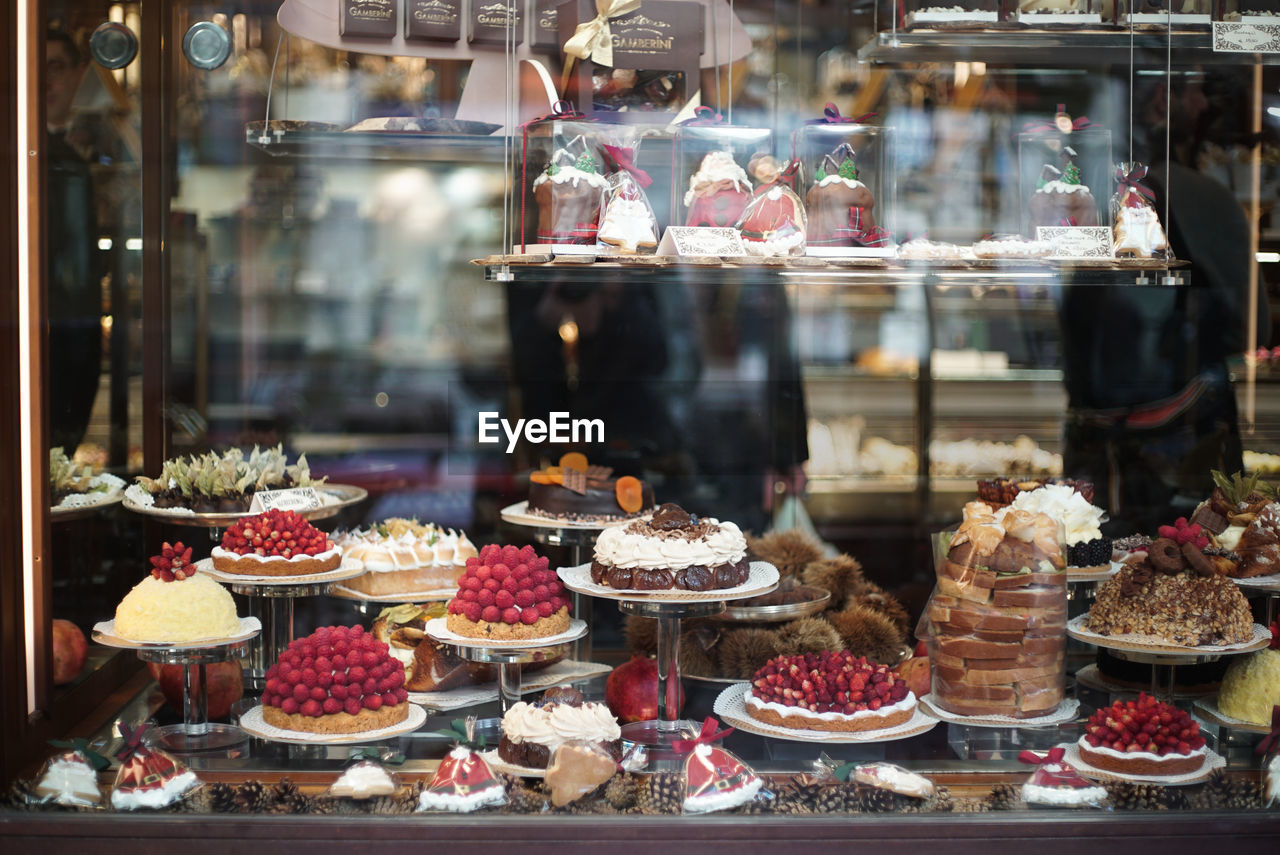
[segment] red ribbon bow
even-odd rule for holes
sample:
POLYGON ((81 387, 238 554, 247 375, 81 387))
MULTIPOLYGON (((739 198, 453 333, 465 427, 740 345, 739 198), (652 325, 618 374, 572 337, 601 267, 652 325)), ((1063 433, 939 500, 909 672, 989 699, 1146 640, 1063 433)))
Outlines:
POLYGON ((713 717, 707 717, 703 723, 699 735, 693 739, 685 739, 675 740, 672 744, 672 749, 677 753, 687 753, 692 751, 700 744, 710 744, 726 737, 733 732, 734 728, 730 727, 720 731, 715 730, 720 723, 713 717))
POLYGON ((125 744, 116 752, 116 756, 119 761, 125 763, 141 747, 142 737, 148 726, 146 722, 135 729, 121 722, 120 729, 125 744))
MULTIPOLYGON (((1023 132, 1030 133, 1064 132, 1058 125, 1056 120, 1057 116, 1065 116, 1065 104, 1058 104, 1054 122, 1030 122, 1024 125, 1023 132)), ((1078 131, 1089 127, 1093 127, 1093 123, 1086 117, 1082 116, 1073 120, 1069 132, 1078 131)))
POLYGON ((1146 166, 1136 166, 1126 174, 1122 167, 1117 167, 1115 175, 1117 181, 1121 186, 1128 187, 1141 196, 1149 200, 1154 200, 1154 193, 1144 185, 1139 182, 1146 177, 1148 170, 1146 166))
POLYGON ((607 158, 616 169, 623 170, 631 174, 642 188, 647 188, 653 182, 647 172, 638 168, 634 163, 635 149, 631 148, 604 144, 603 149, 607 158))
POLYGON ((695 116, 678 123, 683 126, 715 125, 723 123, 723 117, 708 106, 702 105, 695 108, 694 112, 695 116))
POLYGON ((855 118, 842 116, 837 106, 832 102, 827 102, 824 107, 824 114, 822 118, 807 120, 804 124, 861 124, 878 114, 875 111, 863 114, 855 118))
POLYGON ((1255 754, 1264 755, 1280 743, 1280 705, 1273 706, 1271 726, 1271 732, 1260 742, 1255 750, 1255 754))
POLYGON ((1032 765, 1041 765, 1049 763, 1057 763, 1063 761, 1065 754, 1065 749, 1059 745, 1047 751, 1049 752, 1043 757, 1033 751, 1025 750, 1019 753, 1018 758, 1020 762, 1032 765))

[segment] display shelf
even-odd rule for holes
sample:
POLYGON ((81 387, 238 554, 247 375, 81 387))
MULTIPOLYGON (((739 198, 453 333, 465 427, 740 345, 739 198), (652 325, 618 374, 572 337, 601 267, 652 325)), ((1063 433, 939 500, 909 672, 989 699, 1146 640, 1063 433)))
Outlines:
MULTIPOLYGON (((939 30, 884 31, 877 34, 858 51, 859 60, 882 64, 977 61, 988 62, 999 56, 999 65, 1018 65, 1051 68, 1112 65, 1129 66, 1131 35, 1129 29, 1116 29, 951 31, 939 30)), ((1212 35, 1206 30, 1165 32, 1148 30, 1132 32, 1133 59, 1136 65, 1164 67, 1170 49, 1175 63, 1182 65, 1217 63, 1236 65, 1258 61, 1267 65, 1280 64, 1280 54, 1219 53, 1212 50, 1212 35)))
POLYGON ((479 163, 502 163, 506 136, 431 133, 406 131, 357 131, 273 130, 264 137, 258 132, 246 128, 246 144, 258 150, 277 158, 333 159, 357 162, 376 161, 430 161, 452 163, 463 161, 479 163))

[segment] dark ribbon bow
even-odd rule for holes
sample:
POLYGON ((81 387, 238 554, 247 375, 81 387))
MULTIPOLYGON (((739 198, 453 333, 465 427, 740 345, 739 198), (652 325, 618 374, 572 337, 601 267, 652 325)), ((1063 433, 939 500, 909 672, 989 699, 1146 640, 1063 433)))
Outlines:
POLYGON ((723 123, 723 117, 708 106, 702 105, 695 108, 693 117, 678 123, 683 126, 715 125, 723 123))
POLYGON ((720 723, 713 717, 707 717, 703 722, 700 733, 695 738, 675 740, 672 744, 672 749, 677 753, 687 753, 692 751, 700 744, 709 744, 726 737, 733 732, 734 728, 730 727, 720 731, 715 730, 720 723))
POLYGON ((1273 706, 1271 726, 1271 732, 1260 742, 1255 750, 1255 754, 1264 755, 1280 744, 1280 705, 1273 706))
MULTIPOLYGON (((1056 122, 1042 122, 1030 122, 1024 125, 1023 132, 1032 133, 1060 132, 1056 122)), ((1088 117, 1082 116, 1072 120, 1071 131, 1077 131, 1094 126, 1088 117)), ((1065 105, 1060 103, 1057 107, 1057 115, 1065 115, 1065 105)))
POLYGON ((641 188, 647 188, 653 182, 648 173, 636 166, 634 161, 635 149, 631 148, 604 144, 603 149, 609 161, 618 169, 623 170, 631 174, 641 188))
POLYGON ((124 744, 116 753, 117 759, 122 763, 127 762, 141 746, 143 734, 147 729, 148 725, 144 723, 135 729, 121 722, 120 727, 121 734, 124 740, 124 744))
POLYGON ((405 761, 405 755, 401 753, 393 753, 383 756, 381 750, 374 746, 364 746, 350 748, 347 764, 352 765, 365 761, 371 761, 388 765, 402 765, 405 761))
POLYGON ((1056 746, 1048 751, 1046 755, 1042 757, 1038 754, 1029 750, 1024 750, 1019 753, 1018 758, 1020 762, 1032 765, 1040 765, 1061 762, 1065 756, 1065 749, 1060 746, 1056 746))
POLYGON ((553 104, 552 112, 537 117, 521 124, 520 128, 526 128, 537 123, 552 120, 586 120, 585 114, 578 110, 570 100, 560 99, 553 104))
POLYGON ((451 721, 449 729, 439 730, 436 734, 455 741, 460 745, 469 747, 478 750, 483 750, 485 746, 484 734, 476 728, 476 716, 470 716, 466 719, 456 719, 451 721))
POLYGON ((1134 166, 1127 174, 1122 167, 1117 167, 1115 175, 1117 182, 1121 185, 1129 188, 1148 200, 1154 200, 1154 192, 1139 182, 1146 177, 1148 170, 1146 166, 1134 166))
POLYGON ((822 118, 807 120, 805 125, 820 124, 861 124, 878 114, 875 111, 863 114, 855 118, 842 116, 837 106, 832 102, 827 102, 824 107, 824 114, 822 118))

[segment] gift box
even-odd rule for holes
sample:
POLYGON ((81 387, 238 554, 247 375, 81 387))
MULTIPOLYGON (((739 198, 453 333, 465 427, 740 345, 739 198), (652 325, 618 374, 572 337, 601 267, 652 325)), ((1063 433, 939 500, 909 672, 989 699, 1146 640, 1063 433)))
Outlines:
POLYGON ((461 39, 462 5, 461 0, 404 0, 405 9, 404 22, 404 37, 408 40, 419 40, 455 42, 461 39))
POLYGON ((589 116, 608 116, 609 120, 653 122, 674 116, 699 88, 699 67, 703 44, 705 8, 701 3, 672 0, 647 0, 642 5, 636 0, 569 0, 555 9, 566 72, 562 84, 563 95, 577 104, 589 116))
POLYGON ((747 170, 752 158, 772 151, 772 132, 768 129, 730 125, 708 108, 699 108, 694 118, 677 126, 673 140, 672 196, 670 224, 675 225, 705 227, 735 227, 759 182, 752 179, 747 170))
POLYGON ((397 34, 398 20, 398 0, 340 0, 340 34, 345 37, 380 38, 391 39, 397 34))
POLYGON ((472 0, 469 15, 468 41, 475 44, 507 45, 509 39, 514 39, 513 44, 517 45, 523 43, 523 31, 521 11, 515 0, 472 0), (514 31, 509 35, 508 28, 514 31))
POLYGON ((795 189, 804 200, 808 219, 806 255, 891 257, 896 251, 891 229, 894 180, 892 130, 865 122, 870 116, 859 119, 841 116, 834 104, 828 104, 821 119, 812 120, 795 131, 792 138, 793 160, 799 162, 801 182, 795 189))
POLYGON ((558 25, 558 7, 564 0, 533 0, 531 20, 530 46, 537 49, 545 49, 550 48, 558 51, 561 44, 558 25))

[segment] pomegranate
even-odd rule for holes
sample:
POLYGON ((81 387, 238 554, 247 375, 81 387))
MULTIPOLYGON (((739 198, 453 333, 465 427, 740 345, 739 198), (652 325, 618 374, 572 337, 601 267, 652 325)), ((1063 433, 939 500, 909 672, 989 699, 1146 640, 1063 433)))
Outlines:
POLYGON ((916 656, 901 664, 897 669, 900 677, 911 691, 919 698, 929 693, 931 689, 931 681, 930 662, 928 656, 916 656))
MULTIPOLYGON (((242 697, 244 690, 242 665, 238 660, 205 665, 208 684, 208 700, 207 713, 209 719, 220 719, 229 716, 232 705, 242 697)), ((170 708, 181 714, 183 710, 183 697, 184 667, 180 665, 162 665, 148 662, 148 670, 159 685, 170 708)))
POLYGON ((53 663, 53 679, 55 686, 69 683, 77 677, 83 668, 87 657, 88 647, 86 637, 79 627, 70 621, 62 619, 54 619, 52 623, 53 663))
MULTIPOLYGON (((612 714, 622 723, 656 720, 658 716, 658 668, 656 659, 636 654, 626 662, 614 668, 607 679, 605 693, 606 703, 612 714)), ((677 686, 678 696, 676 713, 683 707, 685 698, 682 686, 677 686)))

